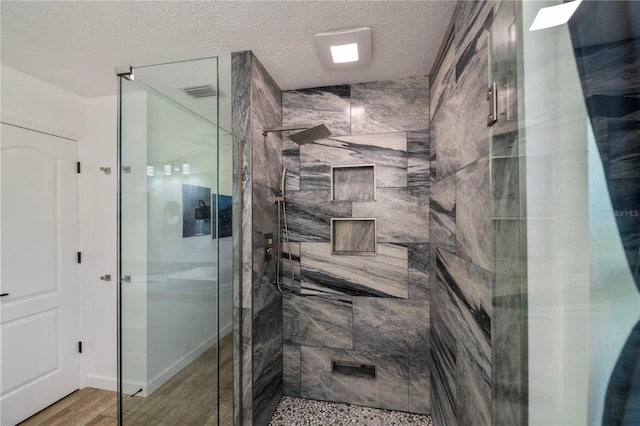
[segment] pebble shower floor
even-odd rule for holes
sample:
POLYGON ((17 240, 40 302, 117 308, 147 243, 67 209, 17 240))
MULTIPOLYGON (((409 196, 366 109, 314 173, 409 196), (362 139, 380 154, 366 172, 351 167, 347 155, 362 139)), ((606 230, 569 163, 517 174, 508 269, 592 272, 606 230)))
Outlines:
POLYGON ((395 411, 391 411, 360 406, 303 399, 285 396, 281 400, 268 426, 340 426, 345 425, 368 426, 402 426, 406 425, 417 426, 433 426, 431 417, 427 416, 395 411))

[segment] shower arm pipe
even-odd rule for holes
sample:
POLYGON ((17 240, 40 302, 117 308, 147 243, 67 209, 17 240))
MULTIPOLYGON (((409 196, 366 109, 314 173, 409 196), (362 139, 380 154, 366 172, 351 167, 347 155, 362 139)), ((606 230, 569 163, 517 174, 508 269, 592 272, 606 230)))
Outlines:
POLYGON ((267 136, 268 133, 275 132, 287 131, 298 130, 308 129, 314 126, 311 124, 297 124, 295 125, 283 126, 279 126, 264 128, 262 132, 263 136, 267 136))

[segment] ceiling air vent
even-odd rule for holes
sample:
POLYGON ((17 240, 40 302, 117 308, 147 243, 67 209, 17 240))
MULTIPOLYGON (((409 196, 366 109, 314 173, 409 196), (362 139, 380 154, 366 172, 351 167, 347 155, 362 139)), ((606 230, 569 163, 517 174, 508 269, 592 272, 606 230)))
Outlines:
POLYGON ((188 95, 194 98, 214 97, 217 96, 217 91, 210 85, 198 85, 200 86, 195 86, 182 88, 188 95))

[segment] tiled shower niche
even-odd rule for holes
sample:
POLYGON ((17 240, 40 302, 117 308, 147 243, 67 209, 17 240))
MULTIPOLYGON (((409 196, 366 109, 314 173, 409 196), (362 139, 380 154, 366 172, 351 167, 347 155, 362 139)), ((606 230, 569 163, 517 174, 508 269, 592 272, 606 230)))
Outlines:
POLYGON ((331 221, 331 250, 333 255, 348 255, 352 256, 363 255, 376 255, 376 220, 373 218, 349 218, 341 219, 333 218, 331 221))
POLYGON ((375 164, 368 164, 366 165, 344 166, 331 166, 331 197, 332 201, 376 201, 376 185, 375 164))

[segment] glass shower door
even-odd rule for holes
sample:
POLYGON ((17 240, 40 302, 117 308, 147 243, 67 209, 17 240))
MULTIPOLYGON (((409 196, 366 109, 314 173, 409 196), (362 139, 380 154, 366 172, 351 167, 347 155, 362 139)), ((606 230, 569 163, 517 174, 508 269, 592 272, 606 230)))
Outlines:
POLYGON ((219 315, 219 265, 218 261, 220 234, 217 205, 220 193, 218 183, 218 155, 217 96, 205 96, 201 99, 189 97, 182 80, 204 74, 211 93, 217 92, 217 58, 137 68, 135 81, 119 77, 119 195, 119 423, 125 425, 149 424, 154 425, 218 425, 219 315))

